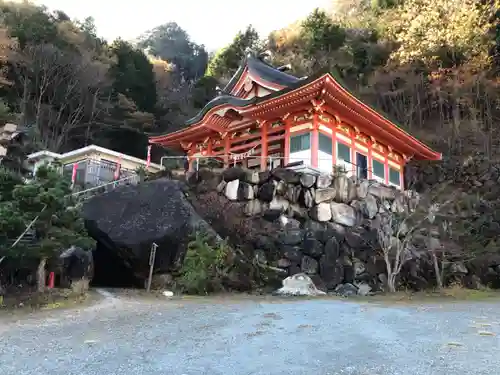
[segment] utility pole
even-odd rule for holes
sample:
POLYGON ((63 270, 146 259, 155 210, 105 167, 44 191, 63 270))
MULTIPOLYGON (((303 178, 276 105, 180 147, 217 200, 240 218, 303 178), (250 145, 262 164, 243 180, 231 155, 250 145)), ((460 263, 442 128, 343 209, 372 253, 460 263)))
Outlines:
POLYGON ((155 243, 152 243, 151 249, 150 252, 149 265, 150 267, 148 280, 147 287, 147 292, 150 292, 151 285, 153 273, 154 263, 155 263, 156 251, 158 247, 159 246, 155 243))

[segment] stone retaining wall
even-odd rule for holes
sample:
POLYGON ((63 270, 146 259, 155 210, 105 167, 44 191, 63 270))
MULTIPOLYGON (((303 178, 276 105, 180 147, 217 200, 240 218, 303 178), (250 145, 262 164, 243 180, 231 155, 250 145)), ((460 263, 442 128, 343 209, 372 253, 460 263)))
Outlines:
POLYGON ((318 287, 324 290, 347 289, 362 294, 381 289, 386 277, 386 264, 378 254, 378 230, 382 214, 403 213, 414 210, 419 201, 419 195, 402 191, 368 180, 356 182, 344 175, 336 176, 307 174, 281 168, 264 172, 255 172, 232 167, 223 172, 222 180, 217 187, 218 191, 232 201, 244 203, 245 214, 252 217, 261 216, 267 220, 280 222, 282 230, 271 238, 265 237, 255 239, 256 255, 265 260, 267 253, 278 248, 279 258, 273 265, 287 270, 290 275, 303 272, 311 276, 318 287))

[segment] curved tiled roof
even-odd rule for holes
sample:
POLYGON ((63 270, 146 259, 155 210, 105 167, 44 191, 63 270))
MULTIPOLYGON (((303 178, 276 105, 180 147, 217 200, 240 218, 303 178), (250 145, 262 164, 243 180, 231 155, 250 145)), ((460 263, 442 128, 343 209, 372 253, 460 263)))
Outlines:
MULTIPOLYGON (((190 126, 202 120, 204 116, 210 109, 223 104, 228 104, 239 108, 256 103, 260 100, 271 98, 274 93, 261 98, 255 97, 251 99, 243 99, 230 94, 230 92, 239 80, 246 68, 248 68, 250 74, 265 81, 285 87, 284 90, 278 91, 281 94, 287 91, 288 88, 295 88, 310 81, 309 79, 305 80, 286 73, 263 61, 259 58, 249 54, 244 60, 237 71, 233 76, 228 84, 222 89, 223 94, 216 97, 209 102, 192 118, 185 122, 185 126, 190 126)), ((154 134, 148 134, 150 137, 154 134)))
POLYGON ((229 104, 235 107, 241 108, 252 104, 256 104, 262 101, 285 94, 286 93, 313 81, 325 73, 326 72, 321 72, 305 79, 298 79, 294 77, 295 81, 289 83, 285 89, 260 97, 255 97, 248 99, 240 98, 232 95, 226 94, 218 96, 205 105, 194 117, 186 121, 187 126, 194 124, 203 119, 204 115, 211 109, 222 104, 229 104))
POLYGON ((268 82, 287 87, 300 81, 300 79, 292 75, 288 74, 265 62, 262 59, 249 55, 245 59, 237 71, 223 90, 225 93, 229 93, 234 87, 245 70, 245 68, 248 68, 249 73, 254 76, 259 77, 268 82))
MULTIPOLYGON (((206 113, 215 107, 226 104, 230 105, 236 108, 241 108, 267 100, 284 94, 309 83, 313 81, 325 73, 325 70, 305 79, 298 79, 294 77, 296 81, 288 85, 285 89, 271 93, 261 97, 255 97, 248 99, 241 98, 227 94, 219 95, 206 104, 195 116, 185 122, 186 128, 197 123, 202 120, 206 113)), ((164 133, 158 134, 148 133, 148 136, 153 137, 163 135, 164 133)))
POLYGON ((185 122, 185 125, 189 126, 194 124, 202 120, 205 114, 211 109, 217 106, 224 104, 229 104, 235 107, 243 107, 250 104, 254 103, 254 100, 250 99, 245 99, 230 95, 221 95, 216 97, 209 102, 193 117, 185 122))

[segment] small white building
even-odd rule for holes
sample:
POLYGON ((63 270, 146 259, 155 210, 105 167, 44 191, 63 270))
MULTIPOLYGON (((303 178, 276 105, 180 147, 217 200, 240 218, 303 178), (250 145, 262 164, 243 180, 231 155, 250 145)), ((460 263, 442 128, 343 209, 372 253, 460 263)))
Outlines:
POLYGON ((156 173, 164 169, 161 165, 154 163, 149 163, 145 160, 121 153, 95 145, 92 145, 61 154, 48 151, 38 151, 27 156, 29 168, 34 175, 38 168, 45 164, 50 164, 56 161, 62 165, 64 173, 71 176, 75 165, 76 169, 75 184, 86 188, 100 185, 125 178, 137 174, 137 170, 141 168, 151 173, 156 173))

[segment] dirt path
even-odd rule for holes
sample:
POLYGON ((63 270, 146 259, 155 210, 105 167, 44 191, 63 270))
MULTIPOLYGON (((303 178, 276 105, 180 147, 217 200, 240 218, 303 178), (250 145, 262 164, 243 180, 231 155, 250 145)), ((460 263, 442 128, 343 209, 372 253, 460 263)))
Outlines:
POLYGON ((107 296, 93 306, 67 311, 38 314, 9 324, 0 324, 0 360, 3 372, 21 375, 87 375, 102 374, 131 375, 141 374, 156 375, 279 374, 426 375, 496 374, 500 365, 499 349, 500 319, 498 314, 500 303, 485 303, 433 304, 391 307, 334 300, 282 301, 278 303, 259 299, 218 300, 216 304, 209 299, 185 301, 149 300, 107 296))

